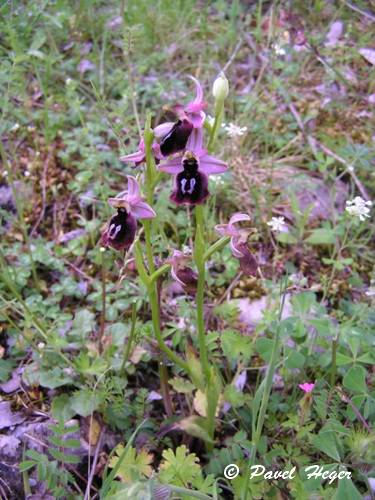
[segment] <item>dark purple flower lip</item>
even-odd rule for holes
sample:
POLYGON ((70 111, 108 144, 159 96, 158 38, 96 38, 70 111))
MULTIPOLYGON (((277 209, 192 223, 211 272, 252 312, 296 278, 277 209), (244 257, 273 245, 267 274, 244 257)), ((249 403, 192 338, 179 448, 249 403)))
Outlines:
POLYGON ((258 263, 255 257, 250 251, 246 242, 239 241, 235 243, 236 248, 238 252, 242 253, 242 257, 239 257, 240 268, 242 272, 248 276, 257 276, 258 268, 258 263))
POLYGON ((165 157, 183 150, 187 143, 189 137, 193 129, 193 125, 187 120, 185 119, 183 120, 178 120, 172 127, 168 134, 163 137, 160 143, 160 150, 163 156, 165 157))
POLYGON ((203 147, 203 135, 201 129, 194 129, 190 135, 186 145, 186 151, 184 155, 173 158, 158 167, 160 171, 175 175, 174 189, 170 198, 177 204, 188 204, 192 205, 204 203, 209 195, 208 186, 208 175, 213 174, 218 174, 227 171, 227 165, 222 161, 207 154, 207 152, 203 147))
POLYGON ((177 174, 175 178, 174 190, 169 198, 177 204, 187 204, 192 205, 204 203, 209 195, 208 186, 208 179, 206 175, 199 171, 199 165, 197 159, 193 153, 187 152, 184 156, 182 162, 183 171, 177 174))
POLYGON ((101 241, 104 246, 109 246, 117 250, 127 250, 133 242, 135 237, 137 224, 135 218, 123 208, 119 208, 114 216, 111 217, 106 229, 102 234, 101 241))

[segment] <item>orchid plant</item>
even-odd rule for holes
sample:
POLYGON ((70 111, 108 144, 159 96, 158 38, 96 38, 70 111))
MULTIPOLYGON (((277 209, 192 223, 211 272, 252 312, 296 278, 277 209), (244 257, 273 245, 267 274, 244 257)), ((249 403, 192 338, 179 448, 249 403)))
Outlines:
MULTIPOLYGON (((213 125, 209 125, 204 111, 207 107, 199 81, 192 77, 196 90, 195 98, 185 105, 179 104, 172 107, 177 121, 162 123, 151 129, 151 116, 147 118, 143 137, 136 152, 121 157, 122 161, 139 167, 138 177, 127 176, 127 189, 107 201, 118 212, 111 217, 103 232, 101 240, 103 246, 129 252, 133 249, 139 278, 146 287, 150 302, 154 334, 160 349, 174 364, 188 375, 196 387, 205 397, 205 418, 195 418, 194 425, 200 426, 200 435, 205 439, 208 449, 212 447, 214 440, 215 422, 221 389, 221 379, 215 367, 210 361, 207 349, 204 310, 205 271, 207 259, 230 242, 233 256, 239 260, 242 272, 249 275, 256 275, 258 265, 247 244, 249 230, 238 227, 239 222, 250 222, 250 215, 235 213, 226 224, 216 225, 216 231, 222 237, 209 247, 204 236, 206 229, 206 214, 203 207, 210 195, 209 186, 209 175, 225 173, 229 166, 222 160, 210 154, 222 119, 225 99, 228 93, 228 82, 222 73, 212 86, 215 99, 215 113, 213 125), (195 230, 194 247, 189 255, 176 248, 158 267, 152 244, 152 236, 157 231, 157 214, 153 208, 155 188, 163 178, 163 173, 173 175, 173 185, 169 200, 178 206, 188 206, 195 211, 195 230), (196 327, 199 349, 199 360, 190 348, 185 357, 171 349, 164 339, 162 332, 160 304, 160 278, 169 271, 174 280, 178 281, 186 293, 196 298, 196 327), (144 227, 144 236, 137 232, 138 218, 144 227), (208 147, 204 146, 204 133, 208 129, 208 147)), ((161 377, 161 384, 165 383, 165 377, 161 377)))

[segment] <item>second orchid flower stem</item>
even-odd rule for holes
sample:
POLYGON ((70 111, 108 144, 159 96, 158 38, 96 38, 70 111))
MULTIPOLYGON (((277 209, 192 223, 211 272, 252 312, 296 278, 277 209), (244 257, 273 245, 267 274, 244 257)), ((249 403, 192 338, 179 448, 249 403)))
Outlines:
POLYGON ((194 256, 198 272, 198 279, 196 296, 197 318, 197 323, 198 339, 202 369, 207 381, 209 380, 210 372, 207 349, 205 338, 204 309, 204 298, 205 276, 205 262, 204 258, 205 252, 205 248, 203 236, 204 226, 204 215, 203 208, 200 204, 195 207, 196 225, 194 256))
MULTIPOLYGON (((145 276, 144 266, 140 261, 140 255, 139 246, 136 245, 135 249, 138 256, 139 267, 138 272, 143 267, 142 271, 147 289, 151 307, 152 322, 154 333, 160 349, 166 354, 169 359, 187 373, 191 373, 188 363, 171 350, 164 341, 162 334, 160 320, 160 311, 157 284, 157 279, 152 244, 152 226, 149 220, 143 220, 145 240, 146 252, 148 267, 148 276, 145 276)), ((154 190, 156 185, 155 180, 157 176, 154 159, 152 155, 152 149, 153 133, 151 129, 151 115, 148 115, 146 122, 144 137, 146 160, 145 185, 147 201, 150 206, 153 206, 154 190)))

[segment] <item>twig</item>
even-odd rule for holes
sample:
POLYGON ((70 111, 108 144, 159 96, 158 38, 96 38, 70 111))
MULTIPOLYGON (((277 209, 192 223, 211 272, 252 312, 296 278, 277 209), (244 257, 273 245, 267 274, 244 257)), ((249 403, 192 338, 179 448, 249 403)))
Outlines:
POLYGON ((375 15, 372 14, 372 13, 365 11, 361 9, 355 5, 346 0, 344 0, 345 5, 352 10, 358 13, 367 18, 373 22, 375 22, 375 15))
POLYGON ((233 51, 233 52, 227 62, 224 66, 222 70, 225 73, 234 60, 243 42, 243 40, 244 39, 240 38, 233 51))
POLYGON ((216 303, 216 306, 221 304, 227 296, 228 298, 231 291, 233 290, 240 280, 244 272, 240 271, 237 276, 236 276, 228 287, 216 303))
POLYGON ((89 500, 90 498, 90 493, 91 487, 94 477, 99 454, 99 452, 101 448, 105 433, 105 430, 102 428, 96 448, 93 460, 91 467, 90 473, 88 478, 87 485, 85 493, 84 500, 89 500))
POLYGON ((297 124, 304 136, 308 142, 315 156, 318 148, 326 154, 326 155, 331 157, 346 167, 346 171, 352 178, 363 198, 364 198, 367 202, 370 198, 365 188, 348 162, 340 156, 335 153, 330 149, 319 141, 314 137, 306 131, 305 125, 302 120, 298 112, 293 104, 289 102, 285 99, 290 110, 295 119, 297 124))
POLYGON ((339 394, 342 401, 349 404, 356 416, 361 422, 368 432, 372 432, 371 428, 350 398, 350 397, 345 394, 341 387, 337 387, 337 390, 339 394))
POLYGON ((66 204, 62 215, 60 219, 60 223, 61 229, 64 223, 67 212, 71 204, 73 198, 73 194, 71 194, 66 204))
POLYGON ((346 167, 346 171, 351 176, 362 196, 367 202, 370 198, 367 191, 358 178, 354 171, 352 171, 351 165, 344 159, 332 151, 326 146, 318 141, 319 140, 314 139, 317 145, 326 155, 330 156, 340 163, 346 167))

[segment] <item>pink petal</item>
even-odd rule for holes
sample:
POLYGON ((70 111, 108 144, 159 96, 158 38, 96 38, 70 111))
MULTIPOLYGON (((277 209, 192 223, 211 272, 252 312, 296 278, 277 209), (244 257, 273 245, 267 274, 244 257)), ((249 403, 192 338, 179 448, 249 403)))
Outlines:
POLYGON ((208 175, 211 174, 218 174, 226 172, 228 169, 228 167, 226 163, 212 156, 208 155, 203 155, 205 156, 200 157, 200 171, 201 171, 208 175))
POLYGON ((145 159, 145 152, 140 150, 136 152, 131 154, 120 157, 120 161, 125 162, 132 162, 136 163, 143 162, 145 159))
POLYGON ((233 214, 229 221, 229 225, 232 225, 238 222, 243 221, 250 221, 251 219, 249 215, 241 213, 236 213, 234 214, 233 214))
POLYGON ((140 196, 140 190, 139 185, 135 177, 131 176, 127 176, 128 186, 128 198, 139 198, 140 196))
POLYGON ((232 251, 233 256, 239 259, 243 257, 244 257, 244 255, 242 251, 238 248, 237 247, 237 239, 233 237, 232 237, 230 242, 230 246, 232 251))
POLYGON ((174 158, 163 164, 158 166, 159 170, 173 175, 177 174, 183 171, 182 162, 182 158, 180 157, 178 158, 174 158))
POLYGON ((231 228, 230 224, 221 224, 215 226, 215 230, 222 236, 225 236, 236 237, 240 235, 239 231, 233 226, 231 228))
POLYGON ((154 157, 160 160, 164 159, 164 157, 162 153, 161 154, 160 146, 159 144, 154 142, 152 145, 152 150, 154 157))
POLYGON ((155 217, 156 215, 155 211, 145 202, 142 201, 138 201, 137 203, 131 206, 131 212, 134 217, 141 219, 147 219, 155 217))
POLYGON ((188 139, 186 146, 186 151, 190 151, 195 153, 199 156, 200 156, 206 152, 203 148, 203 132, 201 128, 194 128, 191 133, 188 139))
POLYGON ((177 271, 177 267, 176 269, 172 266, 171 270, 171 274, 172 278, 183 286, 186 284, 178 278, 180 277, 178 277, 176 271, 177 271))
POLYGON ((198 112, 194 110, 195 111, 191 111, 187 109, 186 110, 186 115, 188 119, 192 124, 194 128, 202 128, 206 115, 201 111, 198 112))
POLYGON ((315 386, 315 383, 305 383, 303 384, 299 384, 299 388, 305 392, 306 393, 311 393, 315 386))
POLYGON ((200 83, 195 77, 191 76, 188 77, 195 83, 196 87, 196 96, 194 101, 192 102, 202 102, 203 100, 203 90, 200 83))

